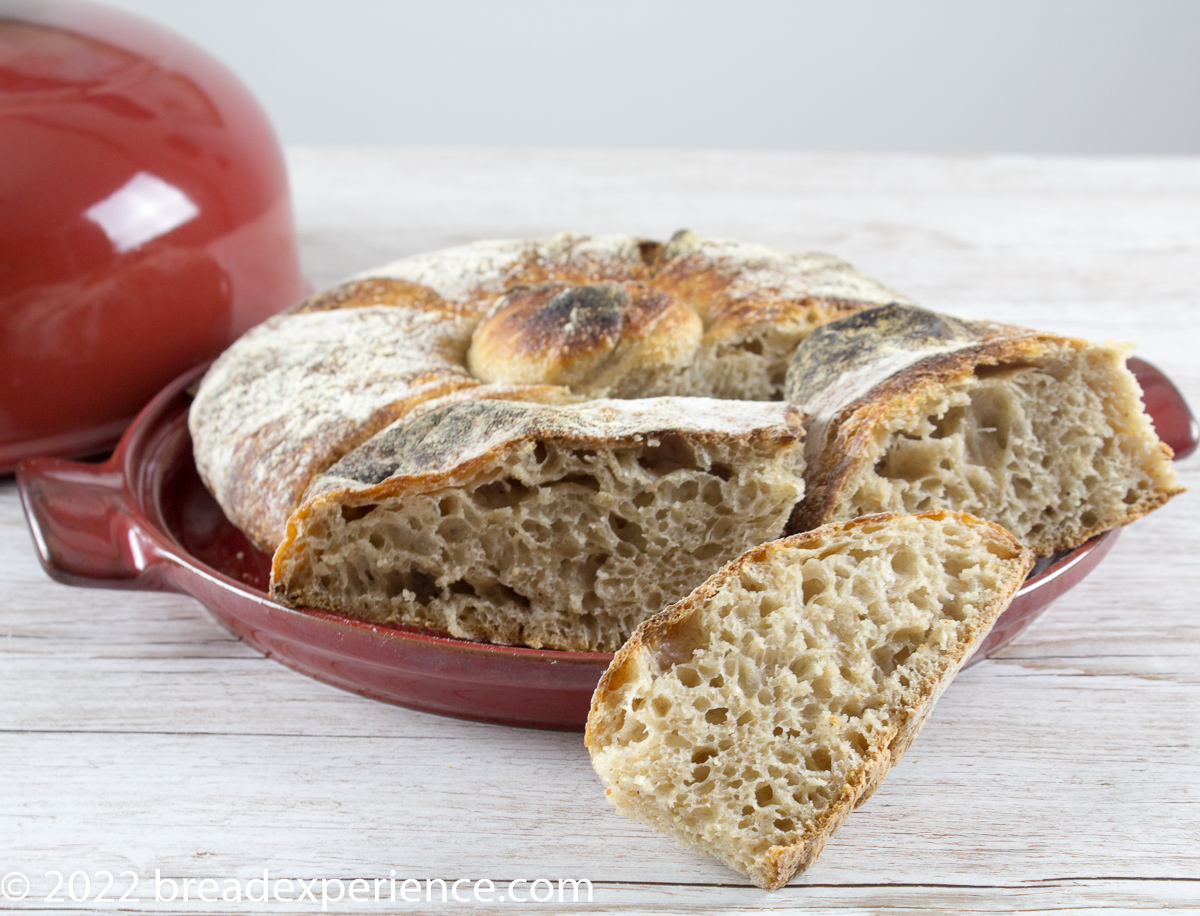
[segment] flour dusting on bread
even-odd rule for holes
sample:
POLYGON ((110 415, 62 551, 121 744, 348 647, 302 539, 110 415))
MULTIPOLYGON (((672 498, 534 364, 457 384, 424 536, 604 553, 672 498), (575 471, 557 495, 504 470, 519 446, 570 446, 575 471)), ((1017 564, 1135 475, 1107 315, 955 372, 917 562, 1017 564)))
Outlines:
POLYGON ((921 309, 829 254, 788 252, 681 231, 665 242, 622 236, 559 235, 533 240, 487 241, 407 258, 352 278, 252 330, 222 355, 202 382, 188 419, 200 475, 232 522, 275 557, 272 592, 287 604, 320 606, 373 620, 427 626, 476 639, 568 648, 615 648, 634 626, 741 550, 787 533, 878 511, 962 510, 1003 524, 1045 556, 1145 514, 1180 491, 1124 362, 1125 350, 991 322, 964 321, 921 309), (642 449, 651 441, 681 442, 696 464, 648 478, 642 449), (430 416, 459 436, 428 434, 430 416), (596 446, 579 445, 584 426, 596 446))

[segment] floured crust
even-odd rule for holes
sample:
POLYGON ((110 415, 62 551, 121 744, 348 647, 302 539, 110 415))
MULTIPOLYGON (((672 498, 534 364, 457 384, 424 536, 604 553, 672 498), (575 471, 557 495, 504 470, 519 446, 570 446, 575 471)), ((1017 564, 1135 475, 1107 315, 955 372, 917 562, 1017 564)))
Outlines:
POLYGON ((408 489, 456 483, 500 451, 525 443, 560 443, 577 449, 608 448, 673 435, 686 436, 689 441, 714 440, 770 441, 783 447, 803 440, 802 415, 793 405, 770 402, 741 403, 711 399, 652 398, 628 400, 593 400, 569 406, 549 406, 504 399, 473 399, 469 395, 440 402, 439 406, 394 424, 320 474, 305 492, 305 502, 322 493, 343 492, 362 498, 402 494, 408 489))
POLYGON ((461 317, 422 309, 374 305, 358 308, 277 316, 248 332, 209 368, 188 415, 199 473, 230 519, 265 550, 273 550, 290 514, 313 475, 421 401, 480 384, 452 357, 464 347, 471 326, 461 317))
POLYGON ((901 299, 827 255, 792 255, 761 247, 679 233, 667 244, 626 236, 587 236, 565 233, 543 239, 483 242, 407 258, 361 274, 254 329, 228 349, 204 378, 189 418, 199 473, 230 519, 267 552, 283 540, 287 519, 316 475, 424 402, 446 396, 521 399, 524 391, 543 404, 599 397, 710 396, 758 400, 778 397, 787 356, 801 337, 822 321, 861 307, 901 299), (609 302, 604 322, 573 326, 573 299, 609 302))
POLYGON ((667 383, 661 393, 687 394, 699 391, 719 397, 743 397, 751 389, 755 398, 767 399, 780 397, 789 360, 799 342, 816 327, 865 307, 910 301, 863 275, 839 259, 824 253, 790 253, 738 241, 706 238, 687 231, 675 234, 658 255, 654 277, 656 287, 688 303, 702 319, 703 333, 692 367, 667 383))
POLYGON ((893 302, 908 302, 904 297, 865 276, 840 259, 824 253, 789 253, 754 244, 703 237, 690 232, 679 232, 663 248, 656 261, 655 286, 688 302, 702 318, 707 336, 713 337, 734 336, 741 329, 766 323, 810 328, 868 304, 882 305, 893 302))
POLYGON ((478 314, 507 289, 556 281, 578 284, 602 282, 638 282, 647 280, 658 244, 651 241, 623 235, 589 236, 565 232, 550 237, 530 240, 489 240, 412 256, 365 272, 354 279, 388 278, 402 280, 433 289, 445 300, 463 305, 478 314))

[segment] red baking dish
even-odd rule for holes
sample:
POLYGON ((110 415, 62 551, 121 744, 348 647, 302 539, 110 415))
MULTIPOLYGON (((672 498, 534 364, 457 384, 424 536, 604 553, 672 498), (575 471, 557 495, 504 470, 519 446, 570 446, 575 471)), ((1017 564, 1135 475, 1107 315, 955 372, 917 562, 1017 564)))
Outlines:
MULTIPOLYGON (((53 579, 76 586, 177 591, 199 599, 222 625, 260 651, 307 675, 365 696, 429 712, 505 724, 561 729, 582 729, 596 682, 612 657, 607 654, 540 650, 475 643, 412 629, 378 626, 324 611, 288 609, 267 596, 270 560, 227 521, 196 475, 187 425, 188 388, 204 370, 198 367, 162 391, 134 420, 111 458, 102 464, 84 464, 53 458, 33 458, 22 462, 17 474, 24 507, 43 566, 53 579)), ((1085 577, 1111 548, 1119 532, 1110 531, 1069 552, 1040 562, 974 657, 983 658, 1017 635, 1055 599, 1085 577)), ((1181 458, 1197 447, 1197 425, 1180 393, 1160 371, 1135 358, 1129 363, 1145 390, 1146 404, 1160 435, 1181 458)))

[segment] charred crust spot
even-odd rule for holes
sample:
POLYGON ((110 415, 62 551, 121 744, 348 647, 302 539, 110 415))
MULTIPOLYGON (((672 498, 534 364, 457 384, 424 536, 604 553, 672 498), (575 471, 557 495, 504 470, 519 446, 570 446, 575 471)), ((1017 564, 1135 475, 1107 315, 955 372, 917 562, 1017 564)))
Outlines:
POLYGON ((568 288, 554 296, 541 308, 530 314, 527 329, 531 343, 545 345, 549 343, 573 350, 593 350, 619 338, 622 326, 631 301, 629 294, 621 286, 606 283, 568 288))
POLYGON ((899 338, 910 343, 913 350, 925 344, 950 340, 971 340, 977 336, 964 321, 919 307, 893 303, 887 305, 861 310, 838 321, 841 334, 870 334, 890 338, 899 338))
POLYGON ((513 288, 497 304, 476 330, 473 345, 503 347, 515 356, 540 357, 552 354, 576 354, 614 346, 620 337, 625 314, 629 308, 631 297, 620 285, 610 283, 578 286, 561 282, 513 288))
MULTIPOLYGON (((560 282, 513 288, 495 304, 475 330, 467 356, 468 366, 483 381, 528 384, 576 384, 584 380, 616 350, 634 307, 632 293, 621 284, 606 282, 580 285, 560 282)), ((648 305, 661 309, 664 305, 654 298, 648 305)))
POLYGON ((784 397, 792 403, 803 404, 850 373, 875 362, 883 351, 908 351, 915 354, 958 341, 966 346, 983 338, 981 332, 970 323, 917 307, 894 303, 855 312, 818 327, 798 347, 790 365, 785 384, 784 397))
POLYGON ((390 477, 435 472, 452 468, 461 460, 464 448, 501 436, 505 438, 518 437, 545 415, 548 409, 539 405, 499 400, 461 401, 435 409, 408 422, 400 422, 376 435, 328 469, 326 475, 350 480, 367 485, 379 484, 390 477))

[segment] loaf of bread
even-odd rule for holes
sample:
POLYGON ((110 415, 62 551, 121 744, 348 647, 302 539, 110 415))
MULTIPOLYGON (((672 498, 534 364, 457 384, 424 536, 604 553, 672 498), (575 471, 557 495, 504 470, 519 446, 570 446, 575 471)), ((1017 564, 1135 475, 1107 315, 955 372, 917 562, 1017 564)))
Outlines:
POLYGON ((1034 561, 1031 553, 999 526, 965 515, 938 511, 914 516, 879 515, 826 526, 758 547, 727 565, 683 600, 642 624, 613 660, 595 692, 585 738, 594 767, 618 811, 674 838, 678 843, 718 857, 759 886, 775 890, 810 865, 853 808, 865 801, 908 747, 946 686, 1010 601, 1034 561))
POLYGON ((798 413, 780 401, 784 375, 795 345, 822 321, 901 298, 827 254, 794 254, 682 232, 665 243, 622 236, 592 238, 570 234, 528 241, 483 242, 399 261, 349 281, 248 332, 213 365, 199 388, 189 418, 198 471, 228 517, 274 558, 271 593, 285 604, 330 609, 374 621, 428 627, 462 637, 562 649, 615 650, 641 619, 682 596, 725 562, 757 543, 780 536, 803 491, 802 423, 798 413))
POLYGON ((566 649, 615 649, 641 619, 678 598, 737 553, 776 536, 874 512, 946 508, 974 513, 1006 526, 1044 555, 1142 515, 1178 492, 1167 455, 1142 410, 1121 349, 984 322, 964 322, 923 311, 830 255, 789 253, 682 232, 664 243, 624 236, 563 235, 526 241, 483 242, 405 259, 350 280, 249 331, 215 362, 201 384, 188 417, 198 472, 230 520, 274 558, 271 592, 286 605, 323 607, 374 621, 429 627, 461 637, 566 649))
POLYGON ((1041 556, 1076 547, 1094 535, 1137 519, 1181 491, 1170 460, 1171 451, 1159 440, 1141 403, 1141 390, 1125 364, 1127 345, 1104 345, 992 322, 963 321, 912 306, 893 304, 842 317, 813 332, 797 349, 786 379, 786 397, 807 413, 807 492, 790 525, 793 532, 880 511, 914 512, 941 507, 970 513, 1003 525, 1041 556))

